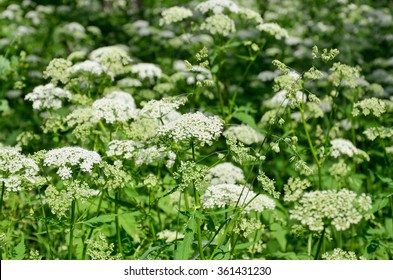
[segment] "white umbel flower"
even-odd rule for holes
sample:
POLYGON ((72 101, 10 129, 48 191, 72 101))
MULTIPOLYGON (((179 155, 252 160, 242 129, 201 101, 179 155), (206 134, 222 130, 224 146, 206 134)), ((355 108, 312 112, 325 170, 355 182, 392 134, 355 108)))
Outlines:
POLYGON ((206 180, 210 182, 211 185, 216 185, 225 183, 230 184, 234 184, 243 182, 245 179, 243 171, 238 167, 229 162, 225 162, 217 165, 209 169, 206 176, 205 177, 206 180))
POLYGON ((283 28, 276 23, 261 23, 261 24, 257 26, 257 29, 264 32, 268 33, 273 36, 277 39, 279 40, 283 38, 288 38, 289 36, 288 31, 283 28))
POLYGON ((242 124, 240 125, 230 126, 223 134, 226 138, 231 137, 247 145, 251 145, 252 144, 261 142, 264 140, 264 136, 256 131, 256 130, 247 125, 242 124))
POLYGON ((158 128, 157 131, 158 135, 166 136, 170 139, 176 142, 186 142, 195 141, 202 146, 206 144, 210 145, 221 135, 223 127, 223 121, 216 116, 206 116, 200 112, 190 113, 182 115, 178 118, 158 128))
POLYGON ((162 72, 161 68, 154 64, 150 63, 139 63, 132 66, 131 71, 133 74, 137 74, 137 75, 140 80, 160 78, 162 76, 162 72))
POLYGON ((223 14, 216 14, 205 19, 205 21, 200 25, 200 29, 202 30, 206 30, 212 34, 212 35, 216 35, 216 34, 224 36, 228 36, 236 31, 235 24, 233 20, 227 16, 223 14))
POLYGON ((65 147, 61 148, 57 148, 49 151, 45 154, 44 161, 44 166, 51 166, 58 167, 57 173, 63 180, 72 178, 72 167, 79 167, 81 171, 89 173, 92 171, 94 164, 98 164, 101 162, 101 158, 99 154, 93 151, 89 151, 80 147, 65 147))
POLYGON ((243 185, 229 184, 221 184, 217 185, 211 185, 205 192, 201 197, 201 201, 203 208, 207 209, 214 208, 223 208, 227 206, 233 207, 237 206, 241 207, 245 207, 244 210, 247 213, 251 211, 261 212, 266 209, 274 209, 275 205, 275 202, 267 196, 260 194, 257 197, 257 194, 243 185))
POLYGON ((84 73, 92 74, 98 76, 105 74, 111 76, 109 77, 113 77, 113 73, 109 72, 107 67, 104 66, 98 62, 89 60, 87 60, 82 62, 74 64, 74 65, 66 70, 70 73, 68 74, 74 75, 84 73))
POLYGON ((185 104, 187 102, 187 98, 185 97, 180 97, 178 98, 164 98, 160 100, 151 100, 143 106, 143 107, 139 112, 139 116, 147 118, 160 119, 164 118, 165 117, 172 112, 177 110, 180 106, 185 104))
POLYGON ((0 147, 0 182, 3 182, 6 189, 8 191, 14 192, 22 190, 24 186, 30 186, 35 184, 39 179, 39 168, 35 162, 21 153, 19 148, 11 147, 0 147))
POLYGON ((120 46, 105 46, 107 47, 102 47, 95 50, 91 52, 89 58, 93 61, 99 62, 101 65, 105 66, 108 70, 116 75, 125 73, 126 71, 125 66, 129 65, 132 60, 128 55, 126 51, 120 46))
POLYGON ((184 20, 185 19, 193 16, 192 10, 182 7, 175 6, 165 10, 161 13, 161 18, 159 22, 159 25, 170 25, 168 24, 179 22, 184 20))
POLYGON ((198 4, 195 8, 195 10, 199 11, 204 14, 209 12, 210 11, 214 13, 215 14, 222 14, 226 8, 227 9, 233 13, 238 13, 240 10, 239 6, 233 2, 229 0, 209 0, 198 4))
POLYGON ((62 99, 66 99, 68 100, 73 96, 69 91, 56 87, 53 84, 49 83, 50 84, 38 86, 33 89, 33 91, 25 96, 25 100, 33 101, 33 109, 37 110, 48 109, 58 109, 62 107, 62 99))
POLYGON ((96 116, 103 119, 108 123, 113 123, 117 121, 121 122, 125 122, 135 117, 137 113, 135 102, 133 98, 129 93, 121 91, 115 91, 102 98, 95 101, 92 106, 96 116))
POLYGON ((337 158, 342 155, 347 155, 348 157, 352 157, 358 154, 358 149, 349 141, 345 139, 338 138, 336 139, 331 140, 331 146, 332 144, 330 155, 335 158, 337 158))

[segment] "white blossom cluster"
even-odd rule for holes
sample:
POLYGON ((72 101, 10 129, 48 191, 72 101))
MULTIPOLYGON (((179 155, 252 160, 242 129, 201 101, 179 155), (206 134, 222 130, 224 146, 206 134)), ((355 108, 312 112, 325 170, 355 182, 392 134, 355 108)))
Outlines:
POLYGON ((231 12, 236 13, 238 13, 240 10, 239 6, 233 2, 229 0, 209 0, 198 4, 195 8, 195 10, 199 11, 204 14, 210 12, 210 11, 214 13, 215 14, 221 14, 223 13, 225 9, 227 9, 231 12))
POLYGON ((372 98, 365 99, 354 104, 353 111, 352 109, 352 114, 353 116, 357 116, 362 113, 364 116, 368 116, 370 114, 375 115, 373 116, 379 117, 384 113, 386 112, 386 105, 384 101, 380 99, 374 97, 372 98))
POLYGON ((206 144, 210 145, 221 135, 223 127, 223 121, 219 117, 215 116, 206 116, 199 111, 195 113, 189 113, 182 115, 178 118, 172 121, 161 126, 157 130, 157 134, 162 136, 166 136, 170 139, 176 142, 186 142, 194 141, 202 146, 206 144))
POLYGON ((205 21, 200 25, 200 29, 202 30, 206 30, 212 34, 213 35, 217 35, 215 34, 221 35, 226 37, 235 32, 235 30, 236 30, 234 21, 226 15, 222 14, 216 14, 214 15, 209 17, 205 19, 205 21))
POLYGON ((112 74, 117 75, 122 74, 126 72, 125 66, 129 65, 132 61, 125 50, 119 46, 105 46, 107 47, 102 47, 95 50, 91 52, 89 57, 92 61, 96 61, 108 69, 112 74))
POLYGON ((33 159, 27 157, 21 153, 19 148, 11 147, 0 147, 0 181, 4 184, 6 191, 14 192, 22 190, 25 186, 29 187, 38 183, 40 179, 39 172, 39 168, 33 159))
POLYGON ((62 27, 62 31, 67 34, 75 38, 76 39, 82 39, 86 37, 86 30, 84 26, 77 22, 71 22, 66 24, 62 27))
POLYGON ((132 65, 131 71, 132 73, 137 75, 140 80, 144 80, 147 79, 152 80, 156 78, 158 79, 162 76, 162 72, 161 68, 154 64, 150 63, 137 63, 139 64, 132 65))
POLYGON ((76 75, 85 73, 90 74, 94 74, 92 75, 99 76, 105 74, 113 78, 113 73, 109 72, 108 68, 96 61, 88 60, 84 60, 86 61, 80 62, 75 64, 69 68, 67 70, 70 75, 76 75))
POLYGON ((288 38, 289 36, 288 31, 283 28, 276 23, 261 23, 261 24, 257 26, 257 29, 264 32, 268 33, 273 36, 277 39, 288 38))
POLYGON ((277 92, 271 99, 267 101, 266 105, 272 108, 284 107, 288 106, 292 107, 302 102, 306 102, 307 98, 305 94, 304 95, 301 91, 297 91, 295 95, 289 95, 287 91, 285 89, 277 92))
POLYGON ((56 58, 52 60, 51 60, 46 69, 43 73, 43 77, 46 78, 51 78, 51 83, 56 84, 60 81, 64 84, 68 82, 69 74, 66 70, 72 66, 72 62, 68 60, 60 58, 56 58))
POLYGON ((170 25, 168 24, 179 22, 184 20, 185 19, 193 16, 192 10, 182 7, 175 6, 170 8, 166 9, 161 13, 161 17, 159 23, 160 26, 165 25, 170 25))
POLYGON ((357 258, 356 254, 352 251, 345 251, 339 248, 335 248, 332 253, 327 252, 322 255, 322 259, 329 260, 357 260, 357 258))
POLYGON ((57 174, 64 180, 72 178, 73 171, 71 167, 79 167, 81 171, 89 173, 92 171, 94 164, 98 164, 101 162, 101 158, 99 154, 93 151, 90 151, 80 147, 64 147, 50 150, 45 154, 44 161, 44 166, 53 166, 58 168, 57 174))
POLYGON ((108 123, 113 123, 117 121, 121 122, 125 122, 135 117, 137 113, 135 102, 133 98, 129 93, 122 91, 115 91, 102 98, 97 100, 92 104, 92 108, 98 118, 103 119, 108 123))
POLYGON ((113 157, 122 158, 126 160, 130 160, 134 161, 136 166, 147 165, 164 160, 167 168, 171 168, 174 164, 176 159, 176 154, 172 151, 168 150, 168 148, 163 146, 159 147, 155 145, 146 147, 143 143, 130 140, 114 140, 110 142, 109 141, 107 154, 109 157, 113 157))
POLYGON ((328 221, 339 231, 346 230, 353 224, 357 224, 362 219, 363 213, 371 209, 372 203, 371 198, 364 194, 357 196, 357 194, 352 191, 345 189, 339 190, 341 191, 331 190, 316 191, 305 193, 299 201, 299 205, 296 205, 294 209, 290 211, 290 216, 292 219, 299 220, 303 225, 307 225, 311 231, 322 231, 325 226, 327 226, 324 221, 328 221))
POLYGON ((73 180, 66 185, 66 189, 59 190, 55 187, 51 185, 45 190, 45 201, 50 206, 51 212, 59 217, 63 217, 67 215, 69 211, 71 204, 73 200, 85 201, 89 198, 97 195, 97 190, 91 189, 86 182, 82 182, 78 180, 73 180))
POLYGON ((97 240, 89 239, 84 242, 88 245, 86 251, 87 255, 89 255, 91 260, 117 260, 121 259, 121 255, 120 254, 113 256, 112 253, 114 249, 114 244, 112 243, 108 244, 107 240, 106 242, 106 237, 103 233, 99 233, 98 235, 98 239, 97 240))
POLYGON ((261 194, 257 194, 248 188, 242 185, 232 184, 220 184, 209 186, 201 197, 201 201, 203 208, 207 209, 216 208, 223 208, 227 206, 232 207, 244 207, 244 211, 247 213, 251 211, 261 212, 266 209, 274 209, 275 203, 273 200, 266 196, 261 194))
POLYGON ((171 113, 176 111, 180 106, 185 104, 187 102, 187 98, 185 97, 181 97, 179 98, 163 98, 160 100, 151 100, 143 106, 143 107, 139 112, 139 116, 146 118, 149 118, 161 120, 166 117, 171 113))
POLYGON ((242 125, 238 125, 230 126, 223 134, 226 138, 231 137, 247 145, 249 145, 262 142, 264 140, 264 136, 258 132, 254 129, 247 125, 241 124, 242 125))
POLYGON ((349 157, 354 157, 358 152, 358 150, 349 140, 338 138, 336 139, 331 140, 331 145, 332 145, 331 149, 330 154, 332 157, 337 158, 342 155, 346 155, 349 157))
POLYGON ((221 163, 213 167, 208 170, 206 175, 205 178, 209 183, 210 185, 227 184, 233 184, 240 183, 244 182, 245 179, 243 171, 238 167, 229 162, 224 162, 226 163, 221 163))
POLYGON ((46 85, 41 85, 34 88, 33 91, 25 96, 25 99, 33 102, 33 109, 37 110, 48 109, 58 109, 62 107, 62 99, 71 99, 72 95, 69 91, 57 87, 53 84, 50 83, 46 85))

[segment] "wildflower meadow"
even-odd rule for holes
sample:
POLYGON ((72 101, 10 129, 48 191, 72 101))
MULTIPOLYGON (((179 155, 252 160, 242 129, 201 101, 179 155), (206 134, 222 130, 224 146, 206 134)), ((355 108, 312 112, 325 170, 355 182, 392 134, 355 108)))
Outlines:
POLYGON ((0 256, 2 260, 99 260, 367 260, 393 259, 393 2, 388 0, 269 0, 208 0, 204 1, 170 0, 57 0, 0 0, 0 256))

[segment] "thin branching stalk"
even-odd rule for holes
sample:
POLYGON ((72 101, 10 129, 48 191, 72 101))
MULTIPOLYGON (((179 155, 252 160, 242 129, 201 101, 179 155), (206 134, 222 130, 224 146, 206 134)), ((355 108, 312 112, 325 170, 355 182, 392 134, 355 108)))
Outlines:
POLYGON ((2 183, 2 187, 0 201, 0 215, 2 215, 3 201, 5 190, 5 185, 4 180, 2 183))
POLYGON ((73 238, 74 228, 75 214, 76 202, 74 198, 71 203, 71 208, 70 225, 69 240, 68 255, 68 259, 71 260, 73 256, 73 238))

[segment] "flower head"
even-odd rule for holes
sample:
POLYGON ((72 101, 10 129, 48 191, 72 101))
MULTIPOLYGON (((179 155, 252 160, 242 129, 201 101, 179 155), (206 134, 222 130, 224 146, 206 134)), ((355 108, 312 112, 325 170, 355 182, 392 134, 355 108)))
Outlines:
POLYGON ((247 125, 242 124, 240 125, 230 126, 223 134, 226 138, 232 137, 241 142, 247 145, 250 145, 256 143, 262 142, 264 138, 264 136, 259 133, 254 129, 247 125))
POLYGON ((214 13, 215 14, 221 14, 223 13, 225 9, 227 9, 231 12, 236 13, 238 13, 240 9, 237 4, 229 0, 209 0, 198 4, 195 8, 195 10, 197 10, 205 14, 209 12, 210 11, 214 13))
POLYGON ((160 25, 168 25, 172 23, 176 23, 182 21, 187 18, 192 17, 193 14, 191 10, 188 9, 183 7, 179 7, 175 6, 176 7, 172 7, 165 10, 161 13, 161 18, 159 22, 160 25))
POLYGON ((205 177, 206 181, 207 179, 211 185, 216 185, 225 183, 232 184, 240 183, 244 181, 245 179, 243 171, 238 167, 229 162, 225 162, 217 165, 209 169, 206 176, 205 177))
POLYGON ((69 91, 57 87, 53 84, 49 83, 49 84, 42 86, 38 86, 33 89, 33 91, 25 96, 25 99, 33 102, 33 107, 35 110, 48 109, 58 109, 62 107, 62 99, 71 99, 72 95, 69 91))

